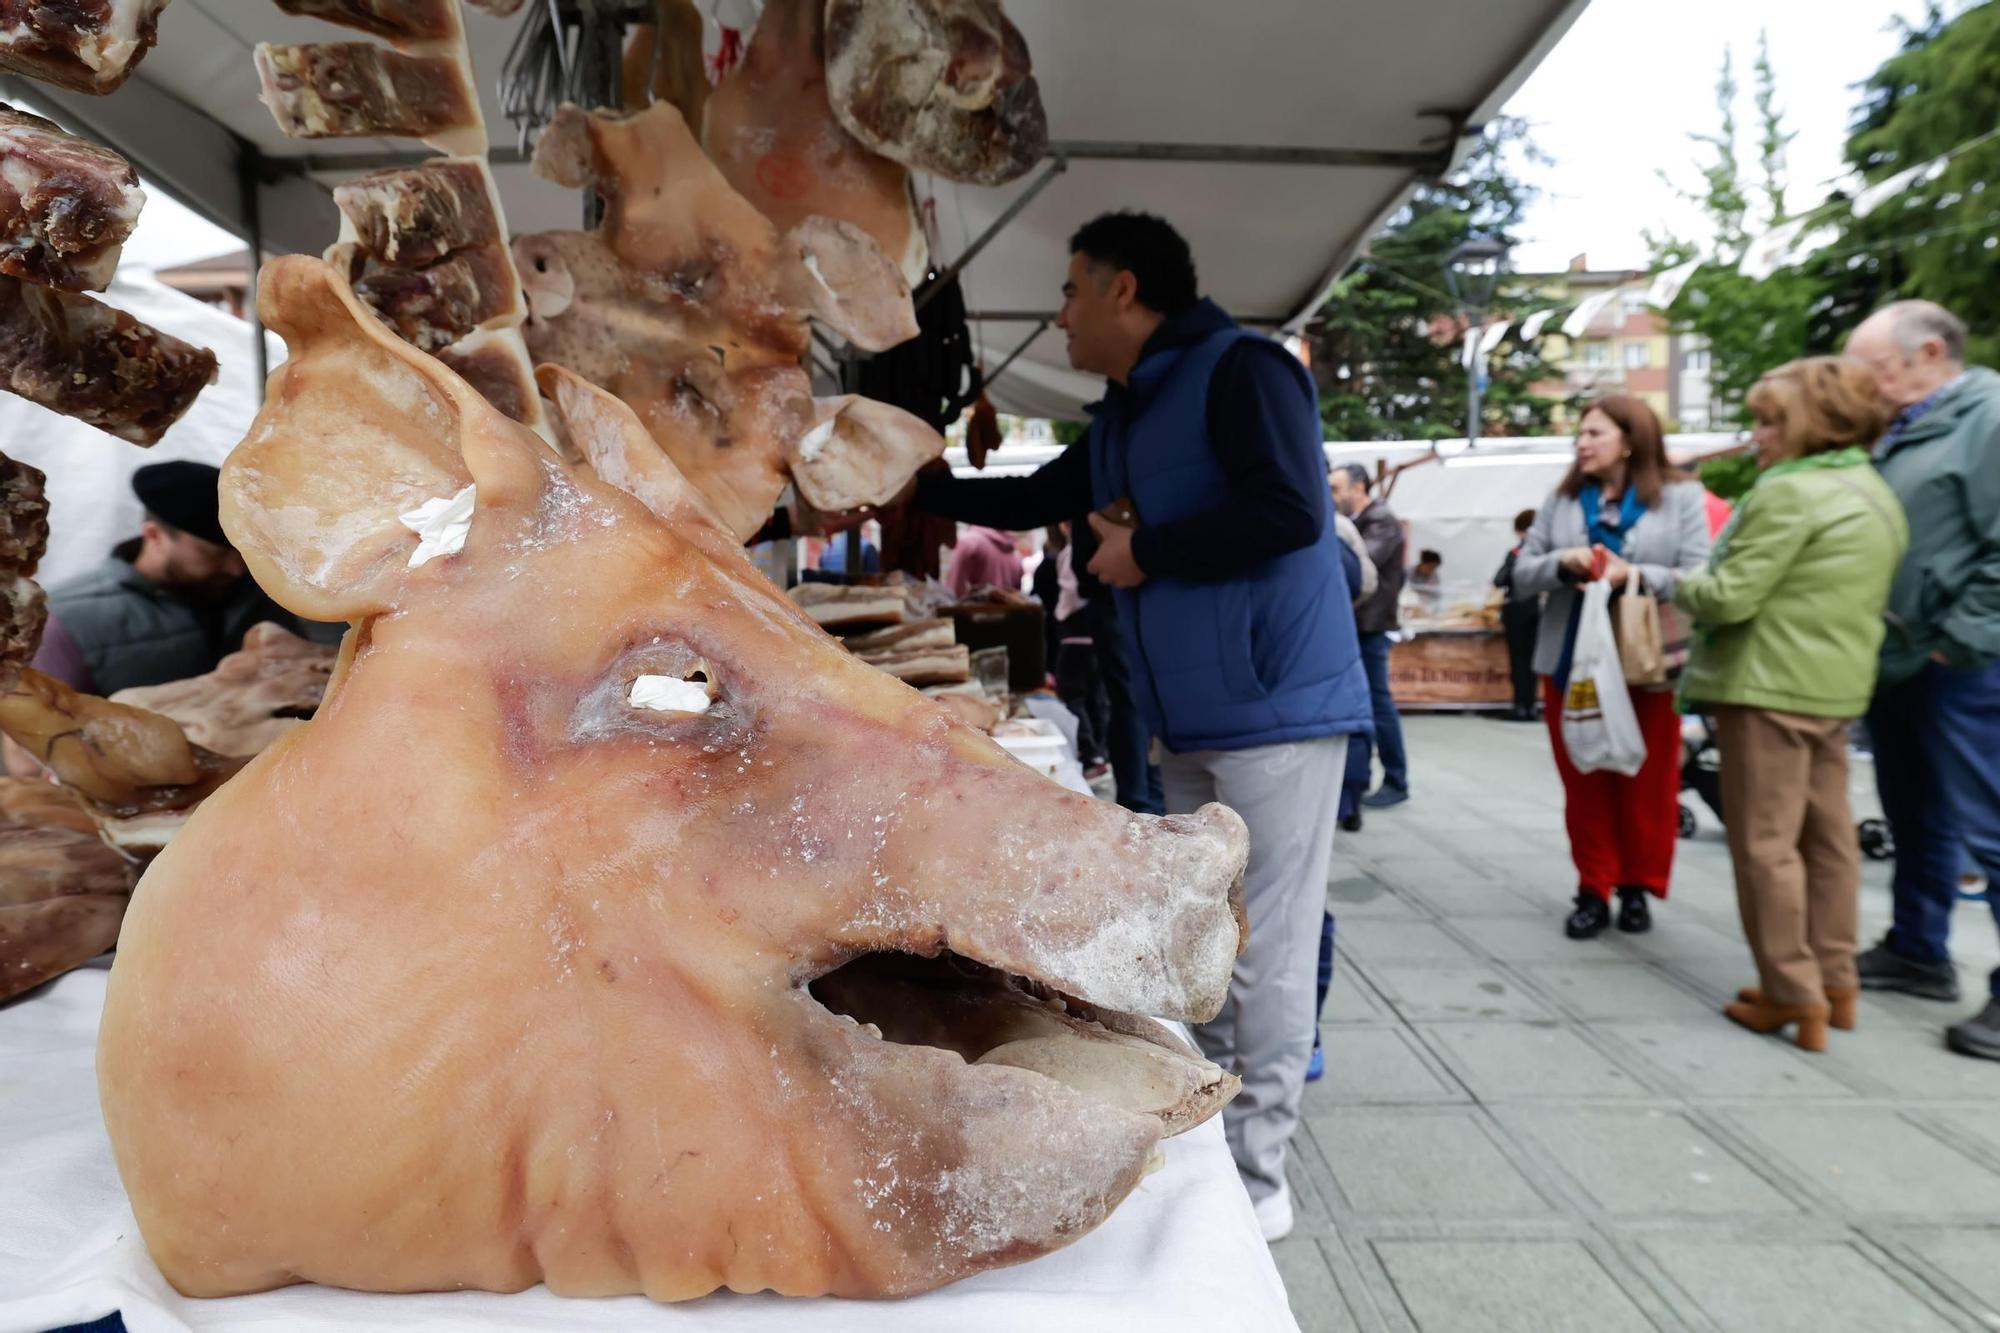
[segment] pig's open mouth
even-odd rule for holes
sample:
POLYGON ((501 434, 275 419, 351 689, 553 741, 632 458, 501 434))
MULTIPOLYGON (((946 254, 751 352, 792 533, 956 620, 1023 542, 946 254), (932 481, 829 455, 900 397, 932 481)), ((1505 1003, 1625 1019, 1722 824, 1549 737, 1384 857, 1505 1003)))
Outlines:
POLYGON ((1151 1019, 1093 1006, 1030 978, 1016 976, 943 949, 935 958, 888 951, 862 955, 810 983, 808 993, 831 1013, 849 1018, 886 1042, 951 1050, 970 1064, 1010 1066, 1037 1073, 1121 1110, 1159 1116, 1166 1136, 1194 1127, 1221 1108, 1236 1092, 1240 1080, 1195 1054, 1186 1044, 1151 1019))

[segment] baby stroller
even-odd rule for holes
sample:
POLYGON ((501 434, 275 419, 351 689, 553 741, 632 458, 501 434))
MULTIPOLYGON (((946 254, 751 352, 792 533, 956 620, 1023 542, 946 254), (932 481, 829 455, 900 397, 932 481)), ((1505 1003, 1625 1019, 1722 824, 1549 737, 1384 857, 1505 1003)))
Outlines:
MULTIPOLYGON (((1724 820, 1719 769, 1720 757, 1708 718, 1690 713, 1682 718, 1683 761, 1680 772, 1680 792, 1695 792, 1718 820, 1724 820)), ((1681 838, 1692 838, 1699 828, 1693 808, 1683 799, 1678 810, 1678 831, 1681 838)))
MULTIPOLYGON (((1683 756, 1679 787, 1683 793, 1694 791, 1719 820, 1724 820, 1719 769, 1720 758, 1711 723, 1705 716, 1687 715, 1682 722, 1683 756)), ((1893 859, 1895 842, 1889 824, 1882 818, 1866 818, 1857 823, 1857 835, 1862 852, 1868 859, 1879 861, 1893 859)), ((1684 800, 1679 804, 1678 819, 1679 836, 1690 839, 1699 828, 1693 808, 1684 800)))

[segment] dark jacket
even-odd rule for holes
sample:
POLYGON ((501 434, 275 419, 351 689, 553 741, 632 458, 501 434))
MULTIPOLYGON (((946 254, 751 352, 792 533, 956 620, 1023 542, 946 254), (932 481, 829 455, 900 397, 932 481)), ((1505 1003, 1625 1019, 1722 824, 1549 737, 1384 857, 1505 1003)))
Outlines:
POLYGON ((1876 449, 1875 464, 1909 516, 1910 544, 1896 575, 1888 603, 1888 633, 1882 649, 1881 679, 1892 684, 1914 675, 1937 652, 1958 668, 1982 667, 2000 658, 2000 373, 1973 367, 1927 413, 1876 449))
POLYGON ((1135 695, 1150 728, 1174 752, 1241 749, 1366 730, 1372 715, 1328 494, 1315 390, 1302 365, 1287 359, 1290 391, 1278 390, 1271 448, 1287 471, 1311 479, 1314 539, 1233 578, 1205 579, 1153 574, 1146 552, 1161 546, 1160 535, 1202 520, 1230 490, 1209 425, 1208 399, 1215 369, 1225 354, 1247 340, 1258 338, 1206 303, 1176 325, 1177 338, 1163 346, 1150 345, 1124 386, 1113 385, 1094 410, 1088 441, 1094 505, 1130 497, 1141 520, 1133 555, 1150 576, 1138 589, 1114 589, 1119 621, 1134 656, 1135 695))
POLYGON ((49 589, 49 609, 74 641, 88 668, 89 680, 68 682, 78 688, 105 696, 126 688, 174 681, 211 672, 223 656, 239 648, 245 631, 261 621, 272 620, 301 633, 301 622, 277 606, 246 576, 222 601, 204 605, 152 584, 128 562, 114 556, 92 570, 49 589))
MULTIPOLYGON (((1174 749, 1227 749, 1369 729, 1370 713, 1332 528, 1316 399, 1302 366, 1272 341, 1239 329, 1219 308, 1205 301, 1162 324, 1144 348, 1129 391, 1114 385, 1095 411, 1090 434, 1028 478, 978 479, 921 474, 916 504, 965 521, 1018 530, 1078 516, 1125 496, 1136 501, 1141 521, 1132 549, 1149 582, 1116 600, 1119 626, 1133 661, 1135 696, 1152 732, 1174 749), (1225 612, 1235 629, 1226 649, 1218 641, 1225 612), (1143 634, 1133 620, 1162 608, 1143 634)), ((1081 567, 1095 550, 1087 525, 1078 525, 1075 558, 1081 567)))
POLYGON ((1384 502, 1374 501, 1352 519, 1361 534, 1379 575, 1376 593, 1355 606, 1356 627, 1361 634, 1394 631, 1399 626, 1399 598, 1406 581, 1406 538, 1400 522, 1384 502))

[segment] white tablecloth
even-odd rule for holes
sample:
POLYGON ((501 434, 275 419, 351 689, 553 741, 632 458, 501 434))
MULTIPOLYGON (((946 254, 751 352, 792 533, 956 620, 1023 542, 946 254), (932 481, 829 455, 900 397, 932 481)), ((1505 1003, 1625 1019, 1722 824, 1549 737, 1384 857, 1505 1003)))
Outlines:
POLYGON ((102 960, 0 1010, 0 1333, 32 1333, 121 1311, 130 1333, 224 1330, 295 1333, 311 1330, 657 1330, 741 1333, 940 1333, 1154 1330, 1296 1330, 1284 1290, 1223 1143, 1219 1118, 1166 1144, 1166 1167, 1147 1178, 1100 1229, 1053 1255, 902 1302, 803 1300, 725 1294, 665 1307, 637 1297, 586 1301, 561 1299, 540 1288, 511 1295, 466 1292, 394 1297, 305 1286, 222 1300, 184 1299, 164 1281, 142 1245, 101 1124, 94 1075, 94 1045, 108 965, 102 960))

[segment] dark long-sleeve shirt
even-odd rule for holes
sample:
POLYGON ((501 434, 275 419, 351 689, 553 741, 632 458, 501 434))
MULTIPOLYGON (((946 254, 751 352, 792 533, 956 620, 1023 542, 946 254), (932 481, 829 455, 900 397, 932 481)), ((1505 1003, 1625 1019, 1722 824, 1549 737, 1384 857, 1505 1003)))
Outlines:
MULTIPOLYGON (((1176 522, 1141 526, 1133 540, 1133 558, 1149 576, 1200 580, 1238 577, 1280 555, 1315 542, 1324 511, 1325 467, 1316 405, 1299 393, 1284 347, 1266 340, 1247 340, 1230 349, 1217 363, 1210 386, 1205 424, 1228 487, 1213 508, 1176 522)), ((1087 440, 1077 442, 1027 478, 956 478, 944 472, 919 476, 917 506, 968 523, 1018 530, 1079 518, 1093 509, 1087 440)), ((1159 326, 1140 357, 1198 341, 1221 326, 1221 313, 1205 302, 1159 326)), ((1079 531, 1079 579, 1096 543, 1079 531)), ((1143 467, 1143 442, 1133 465, 1143 467)))

